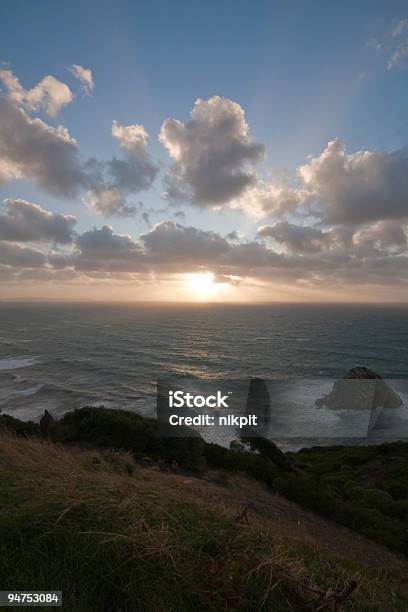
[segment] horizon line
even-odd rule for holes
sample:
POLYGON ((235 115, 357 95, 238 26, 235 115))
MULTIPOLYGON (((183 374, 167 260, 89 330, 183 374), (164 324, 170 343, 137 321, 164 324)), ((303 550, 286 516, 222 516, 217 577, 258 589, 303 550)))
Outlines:
POLYGON ((349 305, 372 306, 408 306, 408 301, 393 302, 367 301, 315 301, 311 300, 285 301, 228 301, 226 300, 222 301, 200 300, 201 301, 171 300, 167 301, 163 300, 91 300, 81 299, 31 298, 0 298, 0 304, 15 303, 40 304, 85 304, 94 305, 101 304, 118 305, 122 304, 131 305, 152 305, 175 306, 179 305, 198 306, 220 306, 225 305, 230 306, 234 305, 238 306, 275 305, 323 305, 340 305, 345 306, 349 305))

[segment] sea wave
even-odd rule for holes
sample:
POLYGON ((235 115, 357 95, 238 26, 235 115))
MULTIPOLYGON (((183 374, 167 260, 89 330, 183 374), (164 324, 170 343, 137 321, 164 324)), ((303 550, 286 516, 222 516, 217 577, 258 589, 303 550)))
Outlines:
POLYGON ((0 370, 13 370, 21 368, 28 367, 35 365, 39 361, 34 357, 26 357, 22 358, 6 358, 0 359, 0 370))
POLYGON ((43 388, 43 384, 40 384, 20 390, 14 392, 13 395, 26 397, 34 395, 43 388))

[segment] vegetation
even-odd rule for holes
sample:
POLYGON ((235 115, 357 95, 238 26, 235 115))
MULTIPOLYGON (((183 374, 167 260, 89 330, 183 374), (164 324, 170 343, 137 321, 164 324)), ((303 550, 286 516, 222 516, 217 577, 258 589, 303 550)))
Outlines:
MULTIPOLYGON (((220 487, 199 479, 142 468, 129 451, 70 449, 59 444, 34 438, 16 437, 3 432, 0 436, 0 581, 4 588, 63 590, 65 599, 64 609, 81 612, 109 610, 156 612, 232 610, 329 610, 340 604, 343 610, 407 610, 408 598, 401 575, 377 571, 346 556, 332 554, 317 545, 290 535, 283 537, 274 521, 253 514, 249 521, 224 497, 220 487), (216 491, 222 497, 214 501, 216 491)), ((63 418, 64 429, 56 427, 55 435, 68 437, 68 427, 81 422, 77 414, 63 418)), ((89 421, 83 430, 103 442, 104 424, 97 432, 90 425, 94 416, 88 413, 89 421)), ((116 416, 122 424, 128 417, 122 414, 116 416)))
POLYGON ((155 421, 126 411, 88 407, 68 413, 56 424, 52 434, 53 439, 65 443, 86 443, 106 448, 110 447, 130 451, 135 458, 149 457, 163 465, 175 465, 185 470, 202 473, 208 468, 234 472, 242 472, 264 483, 274 491, 282 494, 306 508, 351 528, 374 540, 391 548, 408 554, 408 443, 397 443, 366 447, 317 447, 286 455, 283 459, 279 456, 273 443, 257 438, 246 438, 246 445, 235 444, 231 450, 215 444, 206 443, 199 437, 173 438, 160 438, 157 434, 155 421))
MULTIPOLYGON (((286 610, 298 600, 308 605, 306 593, 317 595, 317 589, 330 586, 338 569, 331 573, 323 570, 321 552, 286 541, 283 554, 278 543, 265 536, 263 526, 255 529, 239 526, 222 510, 207 506, 170 489, 164 482, 146 483, 140 475, 140 464, 150 465, 158 478, 162 471, 208 478, 209 472, 218 483, 227 484, 230 477, 243 473, 308 510, 326 517, 394 550, 408 554, 408 444, 402 442, 366 447, 317 447, 283 455, 271 441, 249 438, 234 442, 230 449, 207 443, 199 437, 165 438, 158 436, 155 421, 127 411, 88 407, 68 413, 51 428, 45 443, 37 423, 24 423, 9 416, 0 416, 1 445, 1 562, 0 579, 3 584, 10 567, 14 568, 13 588, 64 588, 70 593, 72 610, 105 609, 129 610, 254 609, 258 606, 286 610), (269 589, 276 577, 279 588, 269 589), (51 574, 55 578, 52 585, 46 582, 51 574), (324 579, 320 586, 315 571, 324 579), (8 431, 19 438, 9 438, 8 431)), ((353 572, 341 568, 339 581, 348 584, 353 572)), ((373 609, 365 595, 356 609, 373 609)))

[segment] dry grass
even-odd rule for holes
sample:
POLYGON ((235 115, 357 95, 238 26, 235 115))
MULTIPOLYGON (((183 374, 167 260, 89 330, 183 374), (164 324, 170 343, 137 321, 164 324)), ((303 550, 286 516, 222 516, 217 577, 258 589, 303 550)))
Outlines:
MULTIPOLYGON (((383 576, 348 557, 333 556, 318 544, 281 529, 283 523, 257 510, 262 493, 261 489, 246 492, 256 496, 257 503, 248 505, 244 513, 240 488, 245 482, 251 487, 251 481, 242 480, 235 490, 233 482, 226 488, 207 481, 164 473, 138 466, 129 454, 112 451, 78 451, 43 441, 0 435, 0 464, 3 481, 3 495, 0 513, 0 526, 8 542, 1 552, 0 577, 13 583, 9 588, 65 588, 70 609, 80 611, 106 609, 159 611, 186 610, 323 610, 334 609, 367 610, 406 610, 408 603, 398 585, 398 576, 383 576), (24 534, 24 541, 18 540, 18 533, 24 534)), ((401 563, 395 556, 395 568, 401 563)))

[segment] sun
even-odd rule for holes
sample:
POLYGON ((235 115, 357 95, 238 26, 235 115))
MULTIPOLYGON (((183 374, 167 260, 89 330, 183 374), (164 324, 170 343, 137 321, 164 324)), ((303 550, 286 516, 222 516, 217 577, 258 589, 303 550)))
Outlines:
POLYGON ((194 292, 196 296, 203 299, 212 296, 216 291, 216 284, 214 281, 214 274, 210 272, 205 272, 201 273, 193 273, 188 275, 188 281, 191 288, 194 292))

